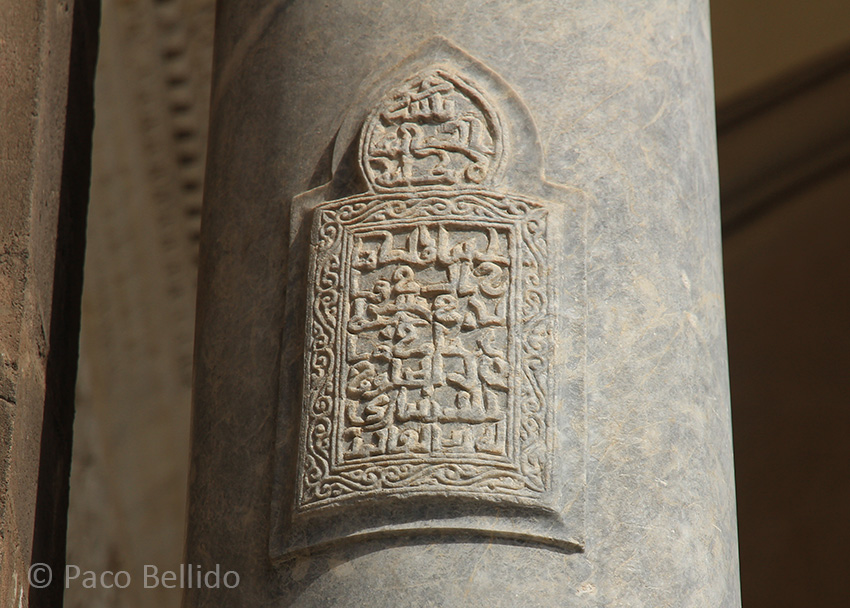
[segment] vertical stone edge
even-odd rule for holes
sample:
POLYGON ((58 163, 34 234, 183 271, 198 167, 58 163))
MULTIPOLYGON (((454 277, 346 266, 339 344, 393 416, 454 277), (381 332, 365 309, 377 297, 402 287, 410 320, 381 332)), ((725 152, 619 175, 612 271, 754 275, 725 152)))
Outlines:
POLYGON ((53 3, 14 2, 5 4, 0 35, 5 43, 0 59, 8 68, 1 97, 9 112, 3 117, 5 144, 2 151, 5 167, 0 168, 0 181, 14 186, 3 191, 0 276, 3 280, 2 347, 2 405, 0 431, 0 604, 6 606, 62 606, 61 572, 64 568, 68 486, 79 329, 86 214, 88 196, 93 118, 93 86, 99 16, 98 0, 79 0, 53 3), (27 576, 30 564, 44 562, 60 573, 48 587, 37 592, 29 587, 27 576))
MULTIPOLYGON (((87 213, 90 188, 92 137, 94 122, 94 81, 98 47, 98 31, 100 20, 100 0, 75 0, 73 7, 65 128, 54 267, 50 338, 46 369, 46 386, 33 542, 32 563, 51 563, 54 572, 63 572, 65 564, 67 516, 71 463, 75 394, 78 361, 87 213)), ((30 600, 30 607, 62 606, 63 586, 54 584, 42 590, 32 590, 30 600)))

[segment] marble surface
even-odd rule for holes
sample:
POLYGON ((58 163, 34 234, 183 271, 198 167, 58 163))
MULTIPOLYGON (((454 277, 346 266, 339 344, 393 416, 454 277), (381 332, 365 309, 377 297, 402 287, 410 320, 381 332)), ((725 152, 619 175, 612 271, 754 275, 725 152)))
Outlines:
MULTIPOLYGON (((408 3, 341 3, 319 10, 312 2, 222 2, 219 11, 205 207, 203 212, 194 388, 193 446, 187 560, 240 572, 242 584, 235 590, 189 590, 185 606, 730 606, 739 606, 734 499, 707 2, 601 1, 577 5, 554 2, 433 2, 425 7, 408 3), (540 137, 542 179, 569 188, 583 200, 577 233, 584 255, 586 302, 579 319, 586 332, 584 453, 586 517, 581 551, 562 553, 521 539, 390 536, 327 547, 287 562, 272 562, 277 517, 288 507, 276 497, 294 479, 296 451, 278 438, 277 428, 298 424, 279 414, 279 372, 296 374, 301 358, 281 346, 305 328, 288 325, 285 312, 290 214, 294 197, 330 180, 345 154, 334 155, 334 139, 351 140, 358 129, 344 122, 362 92, 438 35, 500 76, 524 103, 540 137)), ((281 412, 297 410, 302 400, 294 393, 281 412)))

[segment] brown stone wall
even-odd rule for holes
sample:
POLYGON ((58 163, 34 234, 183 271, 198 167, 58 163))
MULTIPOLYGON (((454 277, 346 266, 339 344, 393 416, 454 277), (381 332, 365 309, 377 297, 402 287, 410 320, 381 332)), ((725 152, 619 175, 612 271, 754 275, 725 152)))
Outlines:
POLYGON ((27 570, 33 559, 61 566, 64 559, 64 535, 78 327, 82 253, 90 158, 91 96, 97 17, 97 2, 36 2, 16 0, 0 4, 0 185, 0 319, 0 605, 61 605, 61 586, 51 586, 42 598, 28 597, 27 570))

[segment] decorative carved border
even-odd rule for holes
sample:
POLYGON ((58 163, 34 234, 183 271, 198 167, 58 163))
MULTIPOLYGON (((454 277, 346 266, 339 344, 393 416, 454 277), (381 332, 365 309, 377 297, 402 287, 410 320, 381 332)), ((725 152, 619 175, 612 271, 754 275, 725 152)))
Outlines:
POLYGON ((546 230, 547 212, 541 204, 521 197, 485 191, 469 191, 457 195, 423 192, 356 196, 319 205, 314 212, 309 273, 313 285, 308 289, 304 400, 296 510, 306 511, 350 500, 386 495, 460 495, 474 493, 476 497, 536 506, 551 485, 552 423, 550 363, 554 346, 546 230), (348 290, 346 268, 350 268, 351 240, 356 230, 388 228, 399 223, 433 225, 445 221, 471 228, 501 226, 509 229, 515 241, 511 265, 511 292, 508 337, 511 347, 511 375, 509 397, 509 458, 500 462, 445 455, 385 457, 381 462, 342 463, 335 453, 344 400, 342 381, 348 374, 342 330, 349 316, 344 298, 348 290))

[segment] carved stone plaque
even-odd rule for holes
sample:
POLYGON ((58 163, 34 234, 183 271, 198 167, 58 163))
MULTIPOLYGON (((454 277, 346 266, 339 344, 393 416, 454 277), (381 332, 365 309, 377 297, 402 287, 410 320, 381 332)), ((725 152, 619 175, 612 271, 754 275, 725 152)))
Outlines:
MULTIPOLYGON (((300 379, 283 383, 300 396, 300 427, 289 517, 280 516, 282 541, 273 540, 273 553, 280 554, 345 538, 452 531, 475 536, 523 538, 574 550, 580 546, 580 524, 569 530, 568 520, 579 521, 580 505, 565 519, 563 501, 583 497, 583 438, 577 426, 583 419, 582 369, 563 370, 559 366, 583 361, 583 352, 567 353, 564 348, 582 348, 579 324, 559 322, 563 308, 581 301, 575 294, 559 302, 558 288, 581 289, 584 266, 565 226, 567 205, 538 198, 557 189, 544 183, 528 196, 500 188, 511 148, 501 114, 466 70, 446 61, 422 68, 384 92, 361 125, 356 163, 366 192, 336 197, 341 187, 332 183, 295 200, 292 217, 292 277, 287 301, 291 320, 305 328, 300 379), (580 278, 569 286, 557 273, 567 260, 583 267, 562 276, 580 278)), ((504 85, 495 76, 484 74, 492 90, 504 85)))
POLYGON ((312 238, 305 402, 297 505, 300 510, 387 494, 465 493, 523 502, 536 501, 550 482, 549 386, 553 336, 548 282, 550 271, 546 245, 546 210, 531 201, 470 191, 460 196, 389 194, 330 203, 316 210, 312 238))

